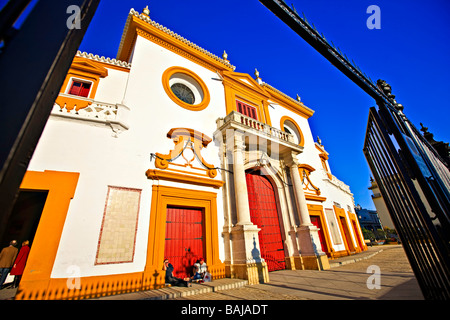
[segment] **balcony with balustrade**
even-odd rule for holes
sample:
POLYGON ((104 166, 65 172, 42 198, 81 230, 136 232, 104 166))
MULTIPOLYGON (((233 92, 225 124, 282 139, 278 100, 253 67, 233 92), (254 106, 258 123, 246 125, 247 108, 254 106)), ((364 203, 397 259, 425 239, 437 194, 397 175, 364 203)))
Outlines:
POLYGON ((81 97, 68 94, 60 93, 52 109, 51 115, 54 116, 100 124, 104 124, 112 129, 115 135, 129 128, 127 123, 128 115, 130 110, 127 106, 118 103, 114 104, 81 97))
POLYGON ((220 118, 216 120, 217 126, 217 132, 222 132, 224 138, 234 134, 233 130, 243 134, 246 136, 246 145, 254 144, 267 146, 267 152, 275 152, 281 154, 293 151, 300 154, 304 148, 295 143, 294 136, 291 134, 258 121, 252 118, 235 111, 231 111, 225 118, 220 118))

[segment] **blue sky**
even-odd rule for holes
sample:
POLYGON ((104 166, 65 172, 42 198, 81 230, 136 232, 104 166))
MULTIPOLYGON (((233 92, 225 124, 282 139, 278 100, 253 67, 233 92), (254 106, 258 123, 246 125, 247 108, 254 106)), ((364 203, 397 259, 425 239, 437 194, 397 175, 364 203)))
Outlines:
MULTIPOLYGON (((125 1, 101 0, 99 7, 81 45, 79 50, 107 57, 116 58, 123 29, 129 11, 131 7, 140 12, 148 4, 151 19, 163 25, 214 54, 221 56, 225 49, 231 63, 236 66, 236 71, 254 75, 255 68, 259 70, 261 79, 294 98, 298 93, 306 105, 316 111, 310 122, 314 138, 319 136, 330 155, 329 163, 333 174, 351 187, 356 203, 370 209, 374 209, 369 190, 370 169, 362 152, 369 108, 375 105, 374 100, 348 79, 257 0, 236 0, 222 1, 200 0, 195 1, 175 0, 135 0, 125 1)), ((390 84, 397 101, 405 106, 404 112, 418 129, 420 121, 434 134, 436 140, 450 141, 449 118, 450 84, 450 0, 431 0, 427 1, 407 0, 352 0, 342 1, 320 0, 313 1, 295 0, 285 0, 289 5, 293 4, 299 13, 303 12, 309 21, 367 74, 375 81, 381 78, 390 84), (367 29, 366 22, 370 15, 366 11, 370 5, 377 5, 381 11, 381 29, 367 29)))

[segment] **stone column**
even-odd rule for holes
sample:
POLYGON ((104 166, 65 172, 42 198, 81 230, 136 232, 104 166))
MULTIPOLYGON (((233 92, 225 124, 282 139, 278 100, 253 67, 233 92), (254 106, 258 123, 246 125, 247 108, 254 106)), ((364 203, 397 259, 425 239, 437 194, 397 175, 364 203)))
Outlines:
POLYGON ((258 232, 261 230, 251 222, 244 163, 245 140, 244 134, 235 130, 232 137, 227 135, 227 143, 233 142, 233 173, 237 221, 236 225, 232 227, 230 235, 232 246, 232 253, 233 259, 230 269, 231 276, 248 280, 250 284, 269 282, 267 265, 261 257, 259 243, 258 232))
POLYGON ((320 239, 318 233, 319 229, 311 223, 305 195, 303 189, 303 185, 298 168, 298 161, 295 152, 286 157, 286 163, 290 169, 291 178, 292 180, 296 203, 300 218, 300 225, 296 232, 299 243, 302 262, 304 269, 317 269, 321 270, 330 268, 326 254, 321 249, 320 239))
POLYGON ((312 226, 307 205, 306 200, 303 189, 303 185, 298 168, 298 164, 297 160, 294 156, 291 161, 289 166, 294 189, 295 197, 297 203, 297 207, 300 215, 300 222, 301 222, 300 226, 312 226))
POLYGON ((234 181, 235 193, 237 216, 237 225, 253 225, 251 221, 246 180, 244 164, 244 157, 245 145, 244 134, 235 131, 234 135, 233 156, 233 175, 234 181))

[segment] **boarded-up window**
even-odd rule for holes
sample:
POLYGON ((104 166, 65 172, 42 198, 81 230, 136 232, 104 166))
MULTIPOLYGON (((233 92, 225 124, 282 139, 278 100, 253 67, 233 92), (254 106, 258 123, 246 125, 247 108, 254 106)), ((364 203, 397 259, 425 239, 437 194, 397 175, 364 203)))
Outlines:
POLYGON ((96 264, 105 264, 129 262, 133 261, 139 209, 141 190, 126 188, 108 186, 108 192, 100 235, 96 259, 96 264))
POLYGON ((237 110, 238 112, 254 119, 257 120, 257 111, 255 107, 249 105, 238 100, 236 100, 236 104, 237 110))
POLYGON ((342 242, 341 238, 339 234, 338 227, 335 215, 333 209, 325 209, 325 211, 328 223, 330 230, 331 236, 332 234, 333 243, 337 245, 340 244, 342 244, 342 242))

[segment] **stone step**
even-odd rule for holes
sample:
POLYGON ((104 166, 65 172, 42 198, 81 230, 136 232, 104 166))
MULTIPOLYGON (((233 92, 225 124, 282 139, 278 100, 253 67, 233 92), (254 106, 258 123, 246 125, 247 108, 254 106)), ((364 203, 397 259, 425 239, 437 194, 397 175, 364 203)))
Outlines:
POLYGON ((145 300, 164 300, 200 294, 215 292, 232 289, 240 288, 244 286, 248 285, 248 281, 240 279, 230 279, 226 278, 224 279, 218 279, 213 281, 200 284, 192 284, 192 287, 169 287, 162 289, 148 291, 143 294, 146 296, 141 299, 145 300), (146 294, 151 292, 152 293, 147 296, 146 294), (158 292, 152 292, 153 291, 160 291, 158 292))
POLYGON ((114 300, 118 299, 125 300, 165 300, 191 296, 194 295, 208 293, 240 288, 248 285, 248 281, 240 279, 223 278, 200 284, 193 283, 191 287, 167 287, 153 290, 143 291, 99 298, 94 298, 93 300, 114 300))

